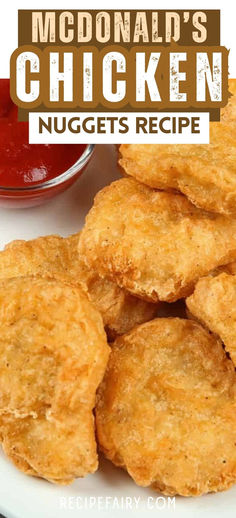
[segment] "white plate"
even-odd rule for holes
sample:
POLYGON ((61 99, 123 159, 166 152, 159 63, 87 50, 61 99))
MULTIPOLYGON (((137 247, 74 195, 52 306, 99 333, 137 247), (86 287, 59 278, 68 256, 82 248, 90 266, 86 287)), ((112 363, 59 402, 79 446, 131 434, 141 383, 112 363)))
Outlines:
MULTIPOLYGON (((184 498, 178 497, 174 500, 163 497, 148 489, 138 488, 128 475, 105 460, 101 459, 99 471, 95 474, 75 481, 71 486, 56 486, 39 479, 29 477, 19 472, 5 457, 1 451, 0 456, 0 511, 8 518, 76 518, 80 516, 90 518, 97 516, 119 518, 133 514, 140 516, 154 516, 182 518, 214 518, 218 517, 231 518, 235 517, 236 497, 236 487, 224 493, 195 498, 184 498)), ((0 209, 0 248, 13 239, 29 239, 45 234, 58 233, 65 236, 79 230, 83 226, 85 216, 92 204, 95 193, 105 185, 119 177, 116 167, 116 151, 114 146, 96 146, 95 153, 86 172, 73 187, 47 204, 37 208, 21 210, 12 210, 0 209)))

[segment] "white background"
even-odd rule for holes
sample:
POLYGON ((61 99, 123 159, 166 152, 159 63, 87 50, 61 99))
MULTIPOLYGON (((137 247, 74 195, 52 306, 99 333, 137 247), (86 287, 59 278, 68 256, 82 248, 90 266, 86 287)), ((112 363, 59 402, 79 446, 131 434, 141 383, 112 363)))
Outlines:
MULTIPOLYGON (((72 144, 78 142, 86 144, 101 144, 105 141, 107 144, 120 142, 119 144, 127 143, 132 144, 141 143, 156 144, 158 138, 158 143, 165 144, 171 143, 180 144, 209 144, 209 113, 190 112, 186 114, 179 112, 172 113, 163 111, 160 115, 155 112, 151 112, 144 114, 138 112, 126 113, 122 114, 126 117, 129 130, 128 134, 121 134, 118 130, 118 125, 115 126, 115 131, 111 134, 109 123, 104 123, 106 133, 93 133, 89 134, 81 128, 82 121, 88 117, 91 117, 91 113, 87 112, 73 114, 73 116, 79 116, 81 130, 79 134, 73 134, 67 129, 62 133, 58 134, 53 129, 51 134, 44 129, 40 135, 39 130, 39 118, 42 118, 47 123, 50 116, 53 122, 55 116, 59 119, 66 118, 67 124, 71 117, 71 113, 50 112, 46 114, 42 112, 32 113, 29 114, 29 142, 32 144, 53 144, 68 143, 72 144), (147 119, 150 117, 159 120, 166 116, 171 120, 163 126, 170 131, 172 127, 171 119, 176 119, 176 128, 178 128, 178 120, 187 115, 189 119, 189 126, 183 128, 180 134, 177 129, 176 134, 171 133, 165 134, 158 129, 158 133, 151 133, 136 132, 136 119, 145 115, 147 119), (191 133, 191 118, 195 117, 199 119, 199 133, 191 133)), ((93 126, 97 126, 96 122, 100 117, 105 121, 107 113, 102 112, 98 112, 93 115, 94 119, 93 126)), ((121 112, 112 112, 112 117, 121 118, 121 112)), ((58 126, 61 127, 60 121, 58 126)), ((88 128, 92 125, 89 123, 88 128)))

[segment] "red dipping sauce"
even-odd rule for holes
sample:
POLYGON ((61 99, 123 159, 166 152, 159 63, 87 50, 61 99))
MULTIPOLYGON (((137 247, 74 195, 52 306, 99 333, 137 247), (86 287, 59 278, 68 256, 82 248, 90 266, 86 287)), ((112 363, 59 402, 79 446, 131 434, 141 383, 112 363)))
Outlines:
POLYGON ((92 154, 93 146, 88 146, 84 144, 28 144, 28 132, 29 134, 28 122, 18 122, 17 117, 17 109, 10 97, 9 79, 0 79, 0 205, 11 206, 15 207, 18 206, 22 207, 35 205, 41 203, 70 186, 81 173, 92 154), (69 171, 73 167, 71 174, 63 175, 64 173, 69 171))

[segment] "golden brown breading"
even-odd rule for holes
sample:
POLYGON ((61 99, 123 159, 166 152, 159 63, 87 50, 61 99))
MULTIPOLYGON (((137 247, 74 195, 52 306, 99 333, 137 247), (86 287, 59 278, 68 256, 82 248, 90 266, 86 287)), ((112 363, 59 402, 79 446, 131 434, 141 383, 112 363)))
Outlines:
POLYGON ((160 304, 145 301, 134 296, 124 289, 119 287, 116 283, 106 278, 102 278, 93 270, 87 268, 81 261, 80 269, 83 289, 87 290, 90 299, 101 313, 109 341, 113 341, 118 336, 127 332, 137 325, 148 321, 157 316, 160 304))
POLYGON ((108 277, 137 296, 152 301, 163 300, 172 302, 191 293, 198 278, 220 265, 228 263, 236 258, 236 219, 230 219, 225 216, 207 213, 193 206, 184 196, 177 194, 155 191, 131 178, 125 178, 115 182, 98 193, 93 207, 87 216, 85 226, 81 234, 79 245, 80 256, 86 263, 87 267, 96 271, 102 276, 108 277))
POLYGON ((41 477, 56 483, 68 484, 76 477, 82 477, 95 471, 98 465, 94 429, 94 420, 92 410, 95 403, 95 392, 103 376, 107 363, 109 352, 101 316, 89 301, 87 295, 80 289, 58 280, 33 277, 21 277, 0 282, 0 370, 1 374, 0 393, 0 435, 4 451, 16 465, 20 469, 26 473, 41 477))
POLYGON ((236 86, 236 79, 230 85, 234 94, 230 99, 228 106, 224 109, 221 122, 211 122, 210 127, 210 144, 205 145, 187 144, 172 144, 160 145, 156 144, 146 145, 133 144, 121 145, 120 150, 122 157, 119 162, 127 174, 132 176, 151 187, 166 190, 177 190, 184 194, 197 206, 209 211, 225 214, 236 214, 236 86))
POLYGON ((229 90, 232 95, 229 99, 229 100, 226 106, 221 111, 221 121, 227 122, 229 121, 235 123, 236 123, 236 79, 229 79, 229 90))
POLYGON ((226 489, 236 482, 236 376, 232 362, 227 358, 220 342, 197 323, 189 320, 171 318, 167 319, 156 319, 140 326, 116 340, 113 347, 104 379, 99 388, 96 406, 96 421, 98 441, 103 452, 115 465, 125 468, 138 485, 149 486, 168 495, 178 494, 188 496, 226 489))
POLYGON ((63 238, 57 235, 43 236, 29 241, 23 240, 17 240, 9 243, 5 246, 4 250, 0 252, 0 279, 28 275, 46 275, 52 277, 56 277, 69 282, 75 277, 74 282, 76 282, 76 274, 78 266, 78 254, 75 253, 79 238, 79 233, 67 238, 63 238))
POLYGON ((215 277, 205 277, 199 280, 192 295, 186 300, 187 306, 191 314, 208 327, 212 331, 218 335, 224 343, 226 349, 236 367, 236 275, 231 275, 226 273, 222 273, 215 277))
POLYGON ((147 321, 155 317, 157 313, 157 304, 150 303, 138 299, 119 287, 113 282, 107 279, 101 279, 95 271, 86 268, 79 259, 78 249, 79 233, 65 238, 55 235, 40 237, 36 239, 28 241, 21 240, 12 242, 5 247, 4 251, 0 252, 0 278, 6 278, 25 275, 46 275, 62 279, 74 284, 82 286, 84 290, 88 292, 89 297, 101 314, 103 318, 104 324, 109 340, 113 340, 117 336, 126 332, 136 325, 147 321))

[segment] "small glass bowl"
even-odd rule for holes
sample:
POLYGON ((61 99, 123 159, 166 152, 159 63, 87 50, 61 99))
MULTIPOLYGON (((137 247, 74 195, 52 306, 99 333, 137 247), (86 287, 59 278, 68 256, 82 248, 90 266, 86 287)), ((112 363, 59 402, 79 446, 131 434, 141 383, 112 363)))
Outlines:
POLYGON ((25 187, 4 187, 0 186, 0 207, 11 208, 26 208, 36 206, 44 203, 58 194, 64 191, 74 183, 82 173, 87 165, 93 153, 95 145, 91 144, 88 144, 83 153, 79 158, 68 170, 52 179, 39 184, 25 187))

